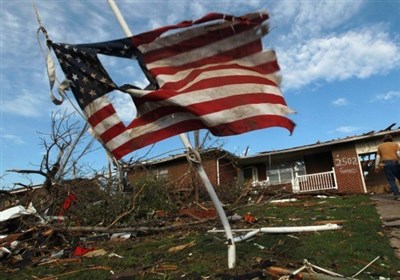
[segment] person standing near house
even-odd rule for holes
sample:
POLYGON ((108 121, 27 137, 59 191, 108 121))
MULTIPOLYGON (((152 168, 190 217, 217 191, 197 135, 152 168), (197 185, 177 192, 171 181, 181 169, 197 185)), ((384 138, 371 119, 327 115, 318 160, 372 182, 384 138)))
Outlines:
POLYGON ((392 136, 388 133, 383 139, 383 143, 379 144, 377 150, 377 154, 375 162, 375 171, 379 172, 383 166, 384 173, 390 186, 391 191, 395 197, 395 199, 400 200, 400 192, 396 184, 396 177, 400 182, 400 162, 399 164, 400 156, 400 147, 398 143, 394 142, 392 136))

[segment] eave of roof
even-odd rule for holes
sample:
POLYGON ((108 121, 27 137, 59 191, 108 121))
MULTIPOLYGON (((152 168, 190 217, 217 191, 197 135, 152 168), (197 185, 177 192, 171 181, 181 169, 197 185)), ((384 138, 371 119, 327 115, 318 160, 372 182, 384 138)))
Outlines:
MULTIPOLYGON (((360 141, 367 139, 372 139, 382 137, 387 134, 398 135, 400 136, 400 128, 392 130, 390 129, 396 124, 392 124, 392 125, 385 129, 377 132, 373 131, 368 132, 361 135, 351 136, 341 139, 337 139, 331 140, 324 142, 319 142, 312 144, 296 147, 285 149, 261 152, 257 154, 253 155, 243 156, 237 156, 221 148, 210 148, 202 151, 202 155, 203 154, 215 151, 221 152, 226 154, 237 160, 239 164, 247 164, 257 162, 264 158, 268 158, 272 156, 280 156, 284 157, 289 154, 292 154, 294 156, 306 153, 308 151, 329 151, 329 147, 335 145, 351 142, 355 142, 360 141)), ((167 156, 167 157, 144 161, 130 165, 129 167, 142 166, 157 165, 168 162, 179 160, 186 158, 187 153, 185 151, 184 153, 167 156)))
POLYGON ((10 194, 16 194, 26 192, 28 191, 37 189, 42 188, 43 185, 42 184, 36 185, 35 185, 27 187, 20 188, 7 190, 2 190, 8 192, 10 194))
POLYGON ((382 138, 384 135, 389 134, 396 135, 400 135, 400 128, 392 130, 388 129, 382 130, 377 132, 373 131, 360 135, 347 137, 342 139, 331 140, 324 142, 318 142, 313 144, 296 147, 285 149, 270 151, 261 152, 257 154, 249 156, 245 156, 239 157, 239 161, 243 163, 244 162, 253 159, 273 156, 274 155, 279 155, 292 153, 299 152, 304 152, 308 150, 322 149, 325 147, 351 142, 355 142, 360 141, 367 139, 382 138))
MULTIPOLYGON (((146 161, 142 161, 138 163, 131 165, 132 167, 135 166, 157 165, 159 164, 179 160, 185 158, 186 158, 187 154, 185 151, 184 153, 172 155, 162 158, 155 159, 146 161)), ((208 148, 210 149, 205 149, 201 151, 201 154, 205 154, 213 152, 220 152, 232 157, 237 158, 237 156, 221 148, 208 148)))

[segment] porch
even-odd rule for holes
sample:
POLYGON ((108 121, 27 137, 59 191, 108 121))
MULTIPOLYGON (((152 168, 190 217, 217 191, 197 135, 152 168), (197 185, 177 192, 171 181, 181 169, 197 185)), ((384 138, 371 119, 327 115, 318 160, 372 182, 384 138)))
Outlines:
MULTIPOLYGON (((311 174, 299 175, 296 172, 295 176, 291 181, 292 189, 293 193, 298 193, 315 192, 327 190, 331 190, 338 189, 338 187, 335 172, 333 167, 331 171, 311 174)), ((252 188, 256 187, 267 188, 272 185, 268 176, 266 180, 259 181, 257 180, 252 182, 252 188)))
POLYGON ((295 178, 292 181, 292 189, 294 193, 300 193, 320 191, 338 189, 338 187, 335 172, 333 167, 331 171, 311 174, 301 175, 296 174, 295 178))

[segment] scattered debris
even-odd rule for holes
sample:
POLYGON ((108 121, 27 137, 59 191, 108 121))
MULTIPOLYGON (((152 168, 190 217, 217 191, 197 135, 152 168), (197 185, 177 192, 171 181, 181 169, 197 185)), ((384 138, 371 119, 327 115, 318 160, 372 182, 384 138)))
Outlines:
POLYGON ((20 205, 12 207, 0 212, 0 222, 2 222, 16 218, 20 217, 24 215, 35 215, 41 219, 43 222, 43 219, 38 215, 36 210, 33 206, 31 202, 27 208, 26 208, 20 205))
MULTIPOLYGON (((318 280, 325 280, 348 279, 358 279, 354 277, 359 275, 381 257, 378 256, 359 271, 350 277, 346 277, 343 275, 337 273, 318 266, 311 263, 306 259, 303 262, 303 266, 296 270, 291 271, 285 268, 271 266, 267 268, 267 272, 271 275, 275 276, 280 275, 279 280, 299 279, 303 279, 305 280, 309 279, 318 280), (319 273, 315 272, 317 269, 319 273)), ((387 278, 381 277, 378 279, 385 279, 387 278)))
POLYGON ((256 229, 258 230, 251 231, 244 235, 239 236, 234 238, 234 242, 236 243, 241 241, 249 239, 253 237, 261 231, 260 229, 256 229))
POLYGON ((77 246, 74 251, 73 254, 73 256, 83 256, 88 253, 95 250, 94 248, 86 248, 79 246, 77 246))
POLYGON ((189 248, 195 245, 195 240, 194 240, 191 242, 186 244, 180 245, 173 247, 169 248, 168 251, 169 252, 176 252, 181 251, 187 248, 189 248))
POLYGON ((70 271, 60 274, 52 276, 41 278, 39 279, 44 280, 54 280, 59 279, 64 276, 76 274, 84 271, 95 270, 104 270, 111 271, 111 269, 110 267, 102 266, 95 266, 93 267, 87 267, 83 269, 76 270, 70 271))
POLYGON ((351 277, 352 278, 356 277, 357 276, 370 266, 381 257, 379 256, 377 257, 369 263, 363 268, 351 277))
POLYGON ((301 271, 300 269, 296 270, 295 271, 280 267, 276 267, 272 266, 268 268, 267 269, 267 273, 272 276, 276 277, 276 279, 283 280, 295 279, 296 280, 331 280, 346 279, 345 277, 341 276, 334 276, 320 273, 316 273, 310 266, 306 266, 305 268, 301 267, 301 271), (307 272, 303 272, 304 269, 307 269, 307 272))
POLYGON ((254 245, 260 249, 262 250, 266 248, 265 247, 257 243, 253 243, 253 245, 254 245))
POLYGON ((282 199, 272 200, 268 202, 270 203, 283 203, 292 202, 296 202, 297 200, 297 198, 292 198, 288 199, 282 199))
MULTIPOLYGON (((0 212, 0 262, 8 271, 12 271, 40 266, 51 269, 53 267, 70 267, 65 273, 58 272, 51 275, 32 276, 41 279, 50 280, 76 274, 89 270, 109 270, 109 279, 123 279, 123 273, 119 273, 117 267, 107 267, 112 263, 124 258, 129 259, 129 255, 113 253, 111 248, 120 241, 135 246, 138 239, 153 234, 160 236, 175 235, 177 230, 183 229, 184 233, 174 242, 159 248, 161 257, 132 269, 131 278, 153 275, 167 276, 178 273, 185 279, 216 279, 216 275, 197 275, 185 272, 181 265, 187 261, 193 262, 198 257, 195 246, 201 242, 186 240, 194 230, 212 228, 209 233, 226 232, 212 227, 218 224, 214 209, 211 205, 193 203, 175 210, 153 210, 150 218, 144 216, 132 222, 128 215, 121 215, 116 221, 96 222, 95 226, 89 226, 82 218, 78 224, 71 211, 76 214, 79 201, 75 201, 70 205, 65 205, 65 198, 53 212, 37 211, 31 202, 15 206, 0 212), (101 258, 107 258, 99 261, 106 261, 105 266, 87 266, 83 269, 87 258, 101 258), (60 207, 68 211, 60 212, 60 207), (183 251, 194 246, 196 250, 192 249, 183 251), (174 260, 177 255, 180 260, 174 260), (61 213, 65 216, 56 216, 61 213), (20 205, 30 205, 25 207, 20 205)), ((297 239, 302 239, 304 235, 289 235, 293 233, 341 229, 340 225, 352 221, 335 219, 335 215, 320 214, 321 205, 304 200, 301 196, 302 202, 295 203, 296 207, 315 207, 318 214, 310 226, 264 227, 254 228, 256 223, 294 222, 298 224, 301 219, 293 214, 283 219, 274 213, 261 216, 262 211, 252 210, 244 215, 228 210, 230 223, 238 228, 231 230, 236 233, 235 242, 247 241, 252 250, 264 255, 274 251, 274 247, 263 241, 254 242, 255 238, 263 233, 283 233, 297 239)), ((257 264, 268 261, 259 256, 249 261, 251 265, 248 270, 237 271, 237 275, 221 274, 219 279, 269 279, 267 275, 274 275, 275 279, 307 279, 315 279, 330 280, 343 279, 342 275, 324 272, 324 269, 306 262, 297 269, 287 269, 283 267, 293 268, 293 262, 284 262, 273 260, 273 265, 263 266, 257 264)), ((386 277, 396 275, 392 267, 380 267, 374 264, 379 257, 370 262, 359 261, 364 267, 351 277, 368 274, 367 268, 384 271, 386 277)), ((216 242, 224 243, 221 238, 205 236, 210 245, 216 242)), ((299 242, 287 238, 277 241, 278 247, 284 243, 299 242)), ((279 206, 286 203, 293 205, 292 200, 282 200, 279 206)), ((276 206, 268 207, 277 210, 277 202, 276 206)), ((332 264, 330 268, 338 268, 332 264)), ((374 274, 376 279, 380 274, 374 274)), ((262 206, 258 204, 250 207, 262 206)), ((97 204, 101 208, 103 204, 97 204)))
POLYGON ((110 238, 110 240, 124 240, 129 239, 132 235, 132 233, 124 232, 122 233, 113 233, 110 238))
POLYGON ((86 253, 81 256, 91 258, 94 257, 103 256, 107 254, 107 252, 103 249, 94 249, 96 250, 91 250, 91 251, 86 253))
POLYGON ((242 216, 241 216, 236 213, 233 215, 228 217, 228 221, 229 220, 233 222, 237 221, 241 221, 243 219, 242 216))
POLYGON ((257 222, 257 219, 250 213, 246 213, 244 216, 244 218, 245 222, 253 224, 253 223, 257 222))
POLYGON ((122 256, 121 256, 115 253, 112 253, 108 254, 108 257, 112 258, 110 257, 116 257, 121 259, 124 257, 122 256))

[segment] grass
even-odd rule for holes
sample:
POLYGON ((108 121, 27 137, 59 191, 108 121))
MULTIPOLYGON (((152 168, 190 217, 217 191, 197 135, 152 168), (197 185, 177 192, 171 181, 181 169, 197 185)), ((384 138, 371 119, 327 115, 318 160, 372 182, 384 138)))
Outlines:
MULTIPOLYGON (((343 226, 341 230, 288 234, 259 234, 252 241, 237 243, 237 266, 233 269, 227 269, 227 249, 223 233, 207 233, 207 229, 190 229, 130 239, 122 242, 104 241, 86 245, 94 246, 119 255, 123 258, 105 256, 90 258, 79 258, 79 262, 46 264, 41 266, 29 266, 17 271, 3 266, 0 275, 0 279, 56 279, 45 277, 55 276, 59 279, 110 279, 112 272, 116 274, 123 273, 130 275, 127 279, 201 279, 206 276, 210 279, 233 279, 228 276, 241 275, 256 271, 264 271, 270 265, 285 267, 293 270, 301 267, 304 259, 318 266, 346 276, 353 275, 378 256, 381 258, 359 275, 357 279, 379 279, 380 276, 392 279, 399 279, 400 261, 394 254, 394 250, 390 246, 387 236, 383 234, 381 222, 374 206, 366 195, 319 199, 311 197, 300 199, 295 202, 280 204, 265 204, 261 206, 247 206, 237 211, 241 215, 250 212, 259 220, 253 225, 240 223, 232 224, 233 228, 237 227, 298 226, 313 225, 319 222, 343 220, 343 226), (194 246, 175 252, 169 252, 168 249, 180 245, 194 242, 194 246), (262 250, 258 245, 264 246, 262 250)), ((275 279, 270 276, 265 276, 265 279, 275 279)))

